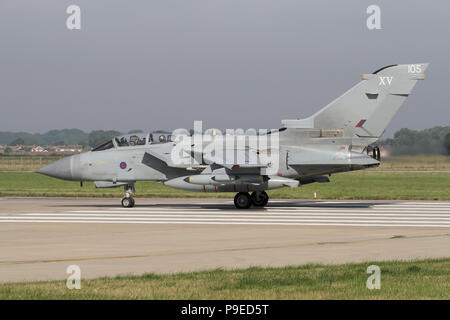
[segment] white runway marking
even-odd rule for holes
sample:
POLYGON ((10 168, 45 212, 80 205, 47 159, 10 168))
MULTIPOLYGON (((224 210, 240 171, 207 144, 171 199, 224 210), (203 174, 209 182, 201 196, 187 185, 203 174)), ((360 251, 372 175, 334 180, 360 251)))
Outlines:
POLYGON ((285 206, 274 206, 264 209, 234 210, 231 205, 217 204, 202 204, 191 204, 184 206, 158 206, 140 207, 128 209, 124 208, 114 208, 77 210, 56 212, 35 212, 4 214, 0 216, 0 223, 96 223, 103 224, 107 223, 126 224, 194 224, 249 225, 320 226, 352 226, 395 227, 425 227, 450 228, 450 202, 431 203, 419 202, 403 202, 387 204, 372 204, 361 202, 303 202, 293 203, 285 200, 285 206))
MULTIPOLYGON (((163 214, 159 212, 138 214, 112 213, 108 213, 108 211, 104 211, 101 213, 84 212, 74 213, 69 212, 65 213, 26 213, 25 216, 100 216, 123 217, 154 217, 158 216, 165 217, 222 217, 227 218, 235 216, 242 217, 271 217, 267 214, 239 214, 235 213, 225 214, 218 214, 214 213, 208 214, 180 214, 176 212, 172 213, 165 213, 163 214)), ((299 216, 305 217, 336 216, 351 216, 364 218, 365 217, 394 217, 406 218, 423 217, 427 218, 442 217, 434 219, 450 219, 450 215, 440 214, 411 214, 407 215, 403 214, 374 214, 370 213, 366 214, 362 213, 351 213, 338 215, 330 213, 317 213, 311 214, 302 212, 300 213, 275 214, 277 218, 299 216)), ((9 216, 3 216, 4 218, 9 216)))

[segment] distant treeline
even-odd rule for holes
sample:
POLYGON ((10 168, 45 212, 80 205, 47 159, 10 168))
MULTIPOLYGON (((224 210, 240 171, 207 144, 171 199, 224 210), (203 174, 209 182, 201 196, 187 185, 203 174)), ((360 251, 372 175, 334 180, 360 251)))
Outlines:
MULTIPOLYGON (((419 131, 403 128, 396 132, 393 139, 385 139, 380 141, 378 145, 389 147, 393 155, 433 154, 450 154, 450 126, 437 126, 432 128, 419 131)), ((0 132, 0 144, 15 145, 39 145, 43 146, 54 145, 71 145, 78 144, 87 147, 94 147, 116 136, 124 134, 118 131, 110 130, 106 131, 102 130, 97 130, 87 133, 78 129, 65 129, 61 130, 52 130, 42 134, 38 133, 14 132, 0 132)), ((127 133, 143 132, 141 130, 132 130, 127 133)))
POLYGON ((405 155, 428 154, 433 154, 450 155, 450 126, 438 126, 418 131, 405 128, 401 129, 395 133, 393 139, 387 139, 379 141, 379 145, 389 147, 392 155, 405 155))
MULTIPOLYGON (((101 130, 97 130, 87 133, 78 129, 64 129, 62 130, 52 130, 42 134, 38 133, 16 132, 0 132, 0 144, 6 144, 11 146, 22 145, 39 145, 43 146, 60 145, 78 145, 94 147, 110 139, 115 136, 123 134, 121 132, 112 130, 107 131, 101 130)), ((129 132, 142 132, 139 130, 133 130, 129 132)))

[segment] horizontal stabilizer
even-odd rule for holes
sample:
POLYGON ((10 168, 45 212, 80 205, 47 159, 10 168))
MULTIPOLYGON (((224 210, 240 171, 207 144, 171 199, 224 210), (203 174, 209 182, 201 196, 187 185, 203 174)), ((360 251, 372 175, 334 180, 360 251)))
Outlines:
POLYGON ((311 166, 317 165, 324 166, 341 166, 348 165, 367 166, 371 166, 378 165, 380 162, 373 158, 365 154, 356 152, 292 152, 294 153, 289 153, 288 164, 290 166, 306 165, 311 166))

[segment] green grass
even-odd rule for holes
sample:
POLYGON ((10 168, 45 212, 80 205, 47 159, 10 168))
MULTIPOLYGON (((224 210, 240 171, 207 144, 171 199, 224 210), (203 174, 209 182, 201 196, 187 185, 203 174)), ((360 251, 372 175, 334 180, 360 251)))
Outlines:
POLYGON ((59 155, 52 154, 48 155, 0 155, 0 171, 34 171, 55 161, 64 157, 64 155, 59 155))
POLYGON ((378 171, 395 170, 404 171, 450 171, 450 156, 438 155, 416 155, 412 156, 394 156, 382 158, 381 165, 377 168, 369 170, 378 171))
POLYGON ((67 290, 65 281, 58 281, 27 283, 0 284, 0 299, 450 299, 450 259, 440 259, 438 260, 374 262, 338 265, 309 265, 275 268, 262 268, 258 267, 236 270, 218 270, 163 275, 155 274, 148 274, 141 276, 122 276, 114 278, 103 278, 91 280, 81 280, 81 290, 67 290), (369 276, 366 272, 367 267, 373 263, 381 268, 381 290, 370 290, 366 288, 366 281, 369 276))
MULTIPOLYGON (((296 199, 311 199, 315 190, 317 192, 319 199, 387 199, 450 200, 450 173, 398 172, 391 173, 366 171, 335 174, 330 179, 330 183, 318 183, 302 186, 298 188, 286 188, 269 191, 269 195, 273 198, 296 199)), ((93 184, 85 182, 83 188, 80 188, 79 183, 59 180, 34 173, 22 172, 0 172, 0 196, 59 196, 82 197, 123 197, 123 188, 105 189, 96 189, 93 184)), ((231 198, 234 194, 228 193, 216 193, 190 192, 172 189, 158 183, 149 181, 136 183, 137 197, 214 197, 231 198)))

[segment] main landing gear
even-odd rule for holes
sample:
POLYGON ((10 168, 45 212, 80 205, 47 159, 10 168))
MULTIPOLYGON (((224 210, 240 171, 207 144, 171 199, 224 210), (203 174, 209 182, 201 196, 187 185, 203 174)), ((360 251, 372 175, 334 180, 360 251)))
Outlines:
POLYGON ((250 208, 252 204, 256 207, 263 207, 267 205, 269 198, 269 197, 265 191, 256 191, 251 194, 245 192, 241 192, 237 193, 234 199, 234 203, 237 209, 246 209, 250 208))
POLYGON ((135 191, 134 184, 129 184, 124 186, 125 193, 125 197, 123 198, 121 202, 123 207, 126 208, 130 208, 134 207, 135 203, 135 201, 132 195, 135 191))

